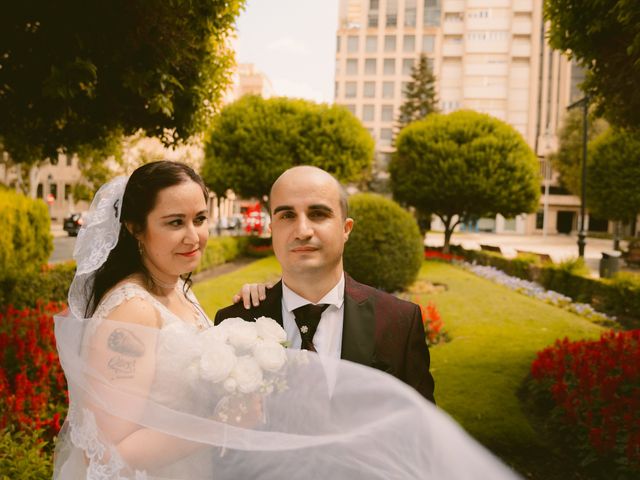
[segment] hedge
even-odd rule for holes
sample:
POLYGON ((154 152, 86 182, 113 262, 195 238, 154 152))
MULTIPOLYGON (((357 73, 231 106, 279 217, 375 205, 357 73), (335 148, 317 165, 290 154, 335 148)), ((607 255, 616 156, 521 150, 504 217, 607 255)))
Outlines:
POLYGON ((194 273, 198 273, 230 261, 246 253, 248 242, 247 237, 213 237, 208 239, 207 245, 202 257, 201 261, 194 273))
POLYGON ((611 279, 594 278, 586 276, 587 272, 581 265, 580 261, 568 261, 560 264, 542 263, 537 256, 525 256, 508 259, 498 253, 473 250, 466 250, 459 246, 452 246, 451 251, 461 256, 467 261, 495 267, 510 275, 539 283, 545 288, 571 297, 573 301, 591 304, 597 310, 615 316, 621 325, 628 329, 640 327, 640 275, 625 272, 621 272, 611 279))
POLYGON ((0 272, 34 267, 36 268, 46 263, 51 253, 53 246, 52 236, 50 232, 50 220, 46 204, 41 200, 34 200, 14 191, 2 189, 0 193, 0 224, 4 232, 0 237, 0 272))

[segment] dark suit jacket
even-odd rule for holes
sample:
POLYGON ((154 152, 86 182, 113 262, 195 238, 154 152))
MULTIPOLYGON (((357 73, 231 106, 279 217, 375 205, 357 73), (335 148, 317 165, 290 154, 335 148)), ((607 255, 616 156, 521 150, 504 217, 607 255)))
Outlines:
MULTIPOLYGON (((434 380, 429 371, 430 362, 420 310, 417 305, 397 298, 389 294, 357 282, 345 273, 345 287, 343 333, 341 355, 343 359, 382 370, 392 375, 414 388, 425 398, 434 403, 434 380)), ((261 316, 271 317, 282 326, 282 283, 278 282, 272 289, 268 290, 266 298, 259 306, 246 310, 241 302, 217 311, 215 318, 216 325, 226 318, 239 317, 250 322, 261 316)))

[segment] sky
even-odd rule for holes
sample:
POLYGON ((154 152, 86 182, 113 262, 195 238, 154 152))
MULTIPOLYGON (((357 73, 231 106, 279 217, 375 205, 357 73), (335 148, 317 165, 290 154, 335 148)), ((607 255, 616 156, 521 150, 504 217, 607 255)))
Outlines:
POLYGON ((338 0, 247 0, 246 5, 237 22, 238 37, 236 43, 236 59, 238 63, 252 63, 270 79, 276 95, 304 98, 320 102, 333 102, 335 54, 338 8, 338 0))

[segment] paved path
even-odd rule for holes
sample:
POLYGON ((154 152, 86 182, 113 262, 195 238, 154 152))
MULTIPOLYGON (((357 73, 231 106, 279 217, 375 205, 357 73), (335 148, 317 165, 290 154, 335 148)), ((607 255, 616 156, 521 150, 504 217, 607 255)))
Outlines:
MULTIPOLYGON (((506 257, 516 257, 516 249, 550 255, 554 262, 558 262, 578 256, 577 235, 548 235, 544 237, 540 235, 515 235, 488 233, 461 233, 455 232, 450 243, 458 244, 467 249, 480 249, 481 244, 499 246, 506 257)), ((603 251, 612 251, 614 241, 605 239, 586 238, 585 261, 594 276, 598 276, 599 264, 603 251)), ((439 232, 429 232, 425 239, 425 245, 432 246, 442 246, 444 242, 444 234, 439 232)), ((621 246, 626 248, 626 243, 622 241, 621 246)), ((624 262, 621 261, 621 268, 624 268, 624 262)))

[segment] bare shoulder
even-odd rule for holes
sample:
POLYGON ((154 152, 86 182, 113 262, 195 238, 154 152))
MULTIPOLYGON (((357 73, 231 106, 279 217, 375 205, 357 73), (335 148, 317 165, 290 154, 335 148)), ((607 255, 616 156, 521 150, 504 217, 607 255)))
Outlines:
POLYGON ((160 328, 162 324, 161 316, 157 308, 152 299, 151 293, 148 292, 141 278, 132 276, 123 280, 114 286, 109 292, 126 289, 136 291, 143 294, 134 294, 126 295, 124 299, 107 315, 106 319, 127 323, 137 324, 145 327, 160 328))

